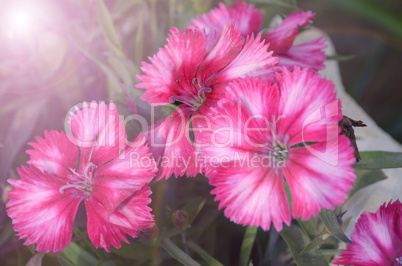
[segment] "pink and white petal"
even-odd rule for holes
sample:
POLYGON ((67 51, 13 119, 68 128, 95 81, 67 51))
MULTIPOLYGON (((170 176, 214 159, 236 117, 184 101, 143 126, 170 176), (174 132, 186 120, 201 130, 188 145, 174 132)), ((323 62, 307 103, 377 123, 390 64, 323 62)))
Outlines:
POLYGON ((146 90, 146 92, 140 97, 152 105, 162 105, 169 104, 171 96, 179 95, 180 91, 179 86, 183 83, 187 82, 191 83, 200 64, 204 59, 206 52, 206 41, 203 34, 198 30, 185 29, 183 33, 178 28, 172 28, 171 33, 167 39, 168 43, 165 47, 160 49, 157 54, 150 58, 151 64, 143 62, 141 68, 145 75, 137 75, 137 79, 143 81, 135 86, 146 90))
POLYGON ((121 247, 121 240, 129 244, 126 234, 134 238, 138 237, 138 232, 152 227, 154 224, 151 208, 146 205, 151 204, 151 199, 149 198, 151 191, 148 186, 145 186, 137 191, 118 206, 114 212, 109 216, 104 206, 95 200, 92 199, 85 201, 88 219, 87 226, 89 238, 90 238, 96 248, 101 247, 110 253, 110 247, 111 245, 118 249, 121 247))
POLYGON ((275 54, 280 54, 284 53, 289 50, 292 46, 299 31, 299 28, 304 26, 308 23, 312 23, 312 18, 316 15, 310 11, 305 12, 301 11, 295 11, 288 15, 282 23, 271 31, 263 35, 263 39, 270 44, 270 50, 273 50, 275 54))
POLYGON ((245 167, 241 166, 242 161, 233 161, 225 167, 220 167, 207 174, 211 185, 215 187, 210 193, 216 195, 215 201, 220 201, 218 209, 225 208, 224 213, 231 221, 239 224, 251 226, 259 226, 266 230, 270 230, 271 220, 277 230, 281 231, 284 223, 289 225, 291 221, 290 209, 288 203, 283 178, 275 173, 275 169, 259 166, 253 167, 250 160, 246 162, 245 167))
POLYGON ((67 179, 70 172, 69 168, 75 169, 77 168, 79 152, 78 147, 69 140, 63 132, 53 131, 44 131, 45 137, 46 138, 36 137, 37 143, 33 142, 27 143, 34 148, 32 150, 28 150, 25 152, 31 156, 27 164, 33 165, 42 171, 67 179))
POLYGON ((275 54, 279 59, 278 66, 284 66, 291 70, 292 70, 294 65, 298 65, 300 67, 305 67, 313 69, 316 71, 326 68, 325 67, 324 63, 326 59, 326 54, 321 50, 328 46, 324 43, 324 36, 316 40, 293 46, 289 50, 282 54, 275 54))
POLYGON ((336 95, 333 83, 323 78, 319 75, 307 69, 302 70, 295 65, 293 72, 289 72, 286 68, 282 68, 282 75, 277 77, 281 92, 281 95, 278 112, 278 117, 282 117, 277 121, 277 133, 284 136, 288 135, 290 139, 288 144, 290 146, 301 143, 326 141, 327 139, 337 137, 340 129, 337 124, 342 118, 340 101, 336 99, 336 95))
POLYGON ((75 112, 71 114, 69 123, 71 131, 71 135, 66 136, 76 145, 80 147, 81 155, 80 169, 83 171, 87 165, 87 164, 91 162, 99 167, 119 156, 120 152, 126 147, 127 140, 124 122, 120 121, 120 117, 116 106, 112 101, 109 106, 103 102, 97 103, 94 101, 88 105, 85 101, 81 110, 77 107, 75 112))
POLYGON ((197 83, 205 84, 211 76, 220 71, 237 57, 242 49, 244 41, 241 37, 241 32, 235 28, 234 23, 228 23, 223 29, 221 33, 219 38, 216 43, 208 53, 203 61, 199 67, 197 74, 197 83))
POLYGON ((65 190, 62 194, 59 189, 66 184, 65 180, 47 172, 42 172, 34 166, 28 168, 23 166, 18 171, 21 177, 20 180, 9 179, 8 182, 15 188, 8 192, 9 200, 7 204, 7 213, 12 220, 15 230, 20 239, 27 238, 25 245, 36 244, 36 251, 56 252, 62 250, 67 247, 71 240, 73 232, 73 224, 76 213, 83 196, 73 190, 65 190))
POLYGON ((231 100, 223 99, 217 103, 217 107, 211 108, 204 122, 201 118, 197 126, 201 129, 198 135, 197 144, 203 146, 197 149, 199 157, 205 165, 213 165, 215 160, 221 158, 226 158, 229 160, 237 160, 237 158, 243 158, 251 154, 256 154, 263 153, 270 144, 270 134, 267 134, 267 122, 258 117, 254 119, 252 111, 248 109, 249 106, 238 100, 231 100))
MULTIPOLYGON (((273 83, 273 85, 270 80, 263 82, 260 77, 256 80, 252 78, 247 77, 246 79, 238 79, 232 82, 227 86, 226 93, 226 98, 231 99, 234 101, 239 101, 246 106, 252 116, 256 118, 260 116, 267 121, 271 121, 273 116, 276 117, 277 113, 280 94, 277 84, 273 83)), ((265 127, 269 128, 269 124, 267 122, 265 127)))
POLYGON ((167 180, 174 174, 176 177, 184 175, 189 164, 194 150, 190 137, 189 126, 189 118, 192 113, 191 108, 183 104, 176 108, 166 119, 151 127, 150 130, 137 138, 144 138, 157 165, 158 169, 155 182, 165 177, 167 180))
POLYGON ((149 151, 148 147, 141 145, 141 146, 129 148, 118 157, 96 170, 94 180, 92 191, 92 197, 103 205, 109 215, 125 200, 145 185, 150 183, 155 176, 157 170, 155 162, 148 151, 149 151))
POLYGON ((297 218, 301 217, 303 221, 319 214, 322 208, 331 209, 342 204, 347 199, 347 194, 352 187, 356 177, 352 166, 355 162, 353 151, 348 138, 341 134, 338 139, 333 139, 329 141, 303 147, 291 148, 287 157, 283 168, 283 172, 291 192, 293 208, 293 217, 297 218))
POLYGON ((385 202, 375 213, 364 212, 359 219, 355 226, 355 230, 352 234, 352 239, 353 243, 347 245, 346 250, 341 252, 340 258, 333 260, 332 263, 336 264, 359 265, 397 265, 402 255, 402 233, 401 229, 402 221, 402 205, 398 200, 393 203, 389 202, 387 206, 385 202))
POLYGON ((230 23, 233 21, 238 28, 241 32, 244 37, 251 34, 257 34, 261 27, 263 18, 262 15, 261 10, 256 11, 254 5, 247 6, 247 2, 241 2, 237 1, 236 3, 230 5, 230 7, 228 10, 224 3, 219 3, 219 7, 213 9, 208 13, 201 16, 197 18, 192 19, 192 24, 189 25, 188 28, 194 28, 205 29, 207 33, 213 32, 214 31, 221 32, 226 24, 230 23))
POLYGON ((273 73, 275 69, 275 65, 278 61, 278 58, 272 56, 272 51, 270 52, 267 51, 269 45, 264 43, 264 41, 261 41, 261 36, 260 34, 254 39, 253 35, 247 37, 245 42, 241 51, 236 58, 225 67, 222 71, 218 73, 212 78, 207 82, 207 85, 212 85, 220 83, 229 82, 237 78, 244 78, 247 76, 254 77, 261 76, 265 76, 269 75, 273 73))

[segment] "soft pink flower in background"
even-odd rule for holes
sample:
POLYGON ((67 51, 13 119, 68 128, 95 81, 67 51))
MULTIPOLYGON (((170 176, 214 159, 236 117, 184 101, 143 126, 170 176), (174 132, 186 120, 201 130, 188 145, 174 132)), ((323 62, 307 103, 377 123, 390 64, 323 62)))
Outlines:
POLYGON ((227 99, 219 100, 217 108, 211 108, 210 118, 212 130, 203 132, 200 136, 203 143, 215 143, 204 148, 200 156, 210 167, 207 172, 210 183, 214 188, 211 193, 216 195, 215 200, 220 201, 219 208, 225 208, 224 214, 233 221, 242 225, 259 226, 268 231, 272 220, 276 229, 281 231, 283 222, 289 225, 291 220, 291 213, 285 189, 285 179, 290 189, 292 204, 292 217, 306 220, 318 214, 322 208, 331 209, 343 203, 355 179, 354 170, 351 166, 355 161, 350 141, 344 136, 339 134, 338 122, 342 117, 339 100, 337 100, 333 84, 308 69, 301 70, 296 66, 292 74, 284 67, 276 83, 257 81, 253 79, 239 80, 231 83, 227 90, 227 99), (213 156, 229 158, 226 163, 207 162, 213 156), (255 165, 256 160, 260 160, 262 165, 255 165), (227 133, 230 127, 232 134, 227 133), (272 160, 269 166, 267 159, 272 160))
POLYGON ((137 238, 137 230, 143 230, 153 226, 153 216, 150 212, 151 208, 147 206, 152 201, 149 197, 151 190, 147 184, 151 182, 155 174, 155 165, 149 156, 147 147, 143 146, 132 148, 126 146, 126 134, 123 122, 119 120, 119 116, 116 106, 112 103, 108 106, 103 102, 99 104, 93 102, 89 105, 84 102, 84 107, 71 115, 69 123, 73 135, 66 135, 62 132, 53 131, 45 132, 45 138, 37 137, 37 143, 29 143, 34 149, 26 151, 30 155, 29 166, 22 166, 18 171, 22 179, 17 180, 11 179, 7 180, 15 188, 8 193, 9 197, 7 214, 11 217, 15 230, 20 238, 27 238, 25 245, 36 244, 36 251, 58 251, 64 249, 70 243, 73 231, 73 224, 79 204, 84 200, 88 219, 87 223, 88 235, 96 248, 101 247, 110 252, 110 244, 117 248, 121 247, 121 240, 128 242, 126 234, 137 238), (138 167, 130 161, 129 152, 134 152, 150 162, 149 167, 138 167))
POLYGON ((368 266, 380 265, 383 266, 396 266, 402 264, 402 205, 399 200, 393 202, 385 203, 378 209, 376 213, 364 212, 360 217, 355 226, 355 230, 351 235, 353 243, 347 245, 346 250, 340 253, 340 258, 333 260, 332 263, 345 265, 368 266))
POLYGON ((294 45, 295 38, 298 34, 301 27, 305 27, 307 23, 312 23, 312 19, 315 15, 310 11, 305 12, 301 11, 296 11, 288 15, 279 26, 272 28, 261 29, 262 21, 262 14, 260 10, 256 11, 253 5, 247 6, 246 2, 237 2, 230 5, 229 9, 221 2, 218 7, 213 9, 208 13, 196 18, 192 19, 192 23, 187 27, 203 29, 207 32, 222 31, 224 25, 233 21, 242 33, 242 36, 245 37, 252 33, 256 34, 261 30, 263 39, 270 43, 269 50, 274 52, 273 55, 279 58, 278 66, 285 66, 290 69, 295 65, 302 67, 308 67, 317 70, 325 68, 324 62, 326 59, 325 53, 321 50, 326 47, 323 37, 303 44, 294 45))
POLYGON ((173 173, 177 176, 186 174, 192 177, 203 170, 195 164, 193 159, 194 147, 190 138, 189 120, 191 116, 196 143, 198 138, 197 125, 200 120, 204 120, 204 116, 210 107, 215 105, 216 101, 224 97, 227 83, 237 78, 261 76, 267 78, 273 75, 274 66, 277 62, 277 58, 272 57, 272 52, 267 51, 268 45, 263 42, 259 34, 256 38, 252 35, 245 39, 241 38, 241 32, 232 24, 226 25, 219 34, 212 33, 208 34, 199 30, 186 29, 182 32, 176 28, 171 28, 171 34, 168 38, 168 44, 157 53, 154 57, 150 58, 151 64, 143 62, 142 69, 145 74, 137 76, 142 82, 136 86, 147 90, 141 97, 152 105, 166 105, 172 103, 181 103, 167 119, 150 128, 147 134, 147 140, 160 169, 157 176, 157 180, 164 177, 169 178, 173 173), (169 164, 165 167, 161 167, 160 157, 169 158, 169 164), (188 159, 188 167, 184 164, 183 159, 188 159))

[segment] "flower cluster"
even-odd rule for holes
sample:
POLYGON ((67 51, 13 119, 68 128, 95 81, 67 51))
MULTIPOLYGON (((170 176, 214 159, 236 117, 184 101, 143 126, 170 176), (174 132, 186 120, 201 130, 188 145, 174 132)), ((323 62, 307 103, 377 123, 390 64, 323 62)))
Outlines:
POLYGON ((316 71, 323 68, 325 59, 323 38, 297 45, 294 42, 300 28, 311 22, 314 13, 297 11, 289 15, 278 27, 261 30, 262 14, 244 2, 237 2, 228 8, 223 4, 198 18, 182 31, 176 28, 171 29, 164 48, 142 65, 143 75, 137 76, 140 81, 137 87, 145 90, 142 99, 154 106, 174 104, 175 110, 165 119, 152 126, 135 140, 136 146, 128 145, 124 123, 120 120, 115 104, 85 104, 70 115, 69 124, 70 132, 45 131, 45 138, 38 137, 36 143, 30 143, 33 149, 26 151, 30 156, 29 164, 18 169, 21 179, 8 181, 14 188, 9 194, 8 213, 20 238, 27 238, 26 245, 36 243, 38 251, 58 251, 66 247, 71 240, 75 215, 81 202, 85 203, 88 234, 95 247, 110 251, 110 244, 119 249, 121 240, 128 241, 126 235, 137 237, 139 231, 152 227, 154 222, 150 206, 150 182, 173 176, 195 176, 199 173, 205 174, 213 188, 212 192, 228 219, 243 225, 259 226, 268 231, 272 223, 279 231, 294 218, 305 220, 317 215, 322 208, 331 209, 343 203, 356 178, 352 166, 355 160, 349 139, 340 134, 338 123, 342 118, 341 105, 335 94, 333 84, 319 75, 316 71), (49 230, 40 230, 45 224, 49 230))

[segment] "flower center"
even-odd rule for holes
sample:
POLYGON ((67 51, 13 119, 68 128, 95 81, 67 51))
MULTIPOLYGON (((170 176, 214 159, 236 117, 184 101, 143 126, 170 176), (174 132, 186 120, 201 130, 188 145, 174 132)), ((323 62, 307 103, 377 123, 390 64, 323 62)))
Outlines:
POLYGON ((396 258, 396 262, 400 265, 402 265, 402 256, 398 258, 396 258))
POLYGON ((279 161, 284 161, 289 153, 288 149, 285 147, 287 146, 280 143, 276 143, 271 151, 272 152, 272 156, 279 161))
POLYGON ((186 105, 190 106, 192 111, 197 111, 201 106, 206 99, 208 94, 208 93, 212 91, 212 89, 208 87, 204 88, 204 87, 198 91, 198 95, 194 96, 195 95, 183 96, 171 96, 169 99, 171 103, 173 103, 177 101, 186 105))
POLYGON ((82 192, 88 196, 92 192, 94 172, 97 167, 96 165, 90 162, 85 168, 82 174, 70 168, 71 172, 73 173, 68 176, 71 178, 70 182, 67 182, 67 184, 63 186, 59 189, 60 193, 64 193, 64 189, 74 188, 82 192))

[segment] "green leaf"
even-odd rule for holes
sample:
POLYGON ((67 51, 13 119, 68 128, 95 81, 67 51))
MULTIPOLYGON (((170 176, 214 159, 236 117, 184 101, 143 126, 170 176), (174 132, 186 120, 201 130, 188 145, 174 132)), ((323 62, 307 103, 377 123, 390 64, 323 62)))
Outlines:
POLYGON ((195 243, 191 241, 187 241, 187 246, 195 252, 202 258, 204 259, 207 264, 207 265, 216 266, 224 266, 221 263, 210 255, 203 249, 195 243))
POLYGON ((169 239, 166 238, 160 241, 161 245, 171 256, 184 265, 189 266, 201 266, 200 264, 193 259, 178 247, 169 239))
POLYGON ((42 265, 42 261, 45 254, 45 252, 39 252, 37 253, 32 257, 30 259, 27 263, 26 266, 40 266, 42 265))
POLYGON ((200 211, 201 211, 205 204, 206 200, 201 197, 198 198, 192 201, 183 207, 182 210, 183 210, 188 213, 188 218, 189 224, 192 224, 194 220, 200 211))
POLYGON ((349 244, 353 242, 343 233, 343 232, 336 216, 334 212, 329 210, 323 209, 320 213, 319 215, 325 226, 328 231, 334 236, 340 240, 344 242, 349 244))
POLYGON ((366 151, 364 152, 360 152, 361 159, 362 160, 352 166, 355 168, 358 169, 372 169, 395 168, 402 168, 402 153, 397 152, 375 151, 366 151))
POLYGON ((316 254, 312 254, 308 253, 301 255, 300 254, 311 241, 311 239, 303 232, 301 228, 293 224, 292 223, 289 227, 285 225, 283 229, 280 234, 287 244, 297 265, 302 266, 312 266, 310 265, 319 266, 327 266, 328 264, 325 259, 325 258, 321 256, 316 254))
POLYGON ((5 225, 1 231, 0 236, 0 247, 4 245, 11 237, 13 232, 12 224, 10 223, 9 223, 5 225))
POLYGON ((74 265, 62 256, 58 254, 56 254, 56 257, 59 263, 63 266, 74 266, 74 265))
POLYGON ((394 34, 397 38, 402 38, 402 18, 400 14, 397 10, 386 9, 385 6, 387 6, 381 2, 383 1, 363 0, 333 0, 332 2, 336 4, 344 6, 344 10, 351 12, 368 20, 382 27, 386 30, 394 34))
POLYGON ((339 62, 349 61, 357 57, 355 56, 357 55, 348 55, 344 56, 336 55, 327 55, 326 58, 328 60, 335 60, 339 62))
POLYGON ((307 253, 312 253, 320 247, 330 235, 328 234, 323 234, 325 235, 321 235, 312 240, 300 253, 299 256, 301 256, 307 253))
POLYGON ((70 245, 65 248, 62 252, 65 258, 71 262, 73 264, 78 266, 85 265, 94 265, 97 263, 97 259, 94 258, 91 254, 86 251, 81 247, 74 242, 71 242, 70 245))
POLYGON ((363 188, 379 181, 383 180, 387 178, 383 171, 376 169, 372 170, 368 169, 357 169, 355 172, 357 178, 353 186, 353 188, 349 193, 348 199, 349 198, 350 198, 359 190, 363 188))
POLYGON ((240 259, 239 264, 241 266, 247 266, 249 265, 250 257, 253 246, 257 232, 258 227, 247 227, 246 232, 245 230, 244 236, 241 247, 240 259))
POLYGON ((118 249, 112 246, 111 248, 111 252, 115 254, 117 254, 123 257, 138 260, 142 260, 151 259, 152 257, 152 251, 150 246, 149 245, 133 243, 130 244, 122 243, 122 247, 118 249))
POLYGON ((122 266, 126 265, 122 262, 117 260, 109 260, 105 261, 99 261, 97 264, 97 266, 122 266))
POLYGON ((122 51, 122 46, 119 39, 111 16, 107 8, 103 2, 102 0, 97 0, 95 1, 96 5, 96 11, 97 19, 102 31, 108 45, 110 49, 114 55, 124 57, 124 53, 122 51))
POLYGON ((291 1, 291 3, 286 3, 285 1, 281 0, 255 0, 252 2, 267 4, 275 5, 277 6, 284 7, 292 9, 296 9, 297 7, 297 5, 295 1, 291 1))

